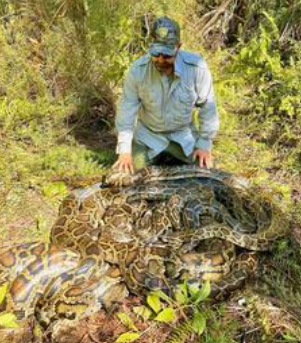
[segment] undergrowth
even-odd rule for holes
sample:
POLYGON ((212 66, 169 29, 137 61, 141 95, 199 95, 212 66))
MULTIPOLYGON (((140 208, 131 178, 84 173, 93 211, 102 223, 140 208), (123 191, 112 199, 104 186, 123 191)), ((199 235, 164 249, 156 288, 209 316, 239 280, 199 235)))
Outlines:
MULTIPOLYGON (((51 215, 46 210, 36 213, 42 203, 55 211, 60 201, 79 179, 96 180, 115 159, 113 149, 102 148, 102 142, 92 149, 79 141, 74 133, 82 129, 111 131, 113 127, 114 107, 124 74, 132 61, 143 53, 147 46, 147 36, 142 34, 143 24, 149 24, 154 15, 171 14, 182 24, 184 48, 200 52, 207 61, 213 73, 215 90, 221 121, 221 128, 214 145, 214 154, 217 167, 242 175, 272 192, 292 220, 297 237, 300 232, 300 178, 301 156, 300 150, 301 110, 300 96, 301 86, 301 65, 299 3, 286 1, 280 5, 275 1, 258 0, 250 4, 242 2, 245 7, 229 7, 216 20, 206 36, 212 38, 210 45, 215 49, 207 50, 200 44, 203 24, 215 15, 215 7, 220 9, 221 1, 203 2, 201 10, 207 9, 210 15, 200 18, 194 0, 173 2, 148 0, 144 2, 99 0, 75 2, 84 5, 77 7, 69 1, 41 2, 24 0, 20 1, 0 1, 0 70, 0 220, 2 231, 12 227, 12 233, 24 228, 21 239, 29 232, 36 232, 38 226, 45 233, 37 235, 44 239, 50 224, 48 220, 51 215), (221 46, 211 36, 219 25, 224 25, 223 35, 229 35, 228 46, 221 46), (247 13, 244 22, 232 13, 247 13), (26 214, 34 219, 31 223, 19 219, 26 214), (230 26, 236 30, 230 34, 230 26), (29 206, 30 198, 34 202, 29 206)), ((265 296, 276 298, 287 310, 291 317, 300 317, 301 300, 300 239, 299 246, 287 240, 280 244, 264 281, 266 288, 259 289, 265 296)), ((238 342, 241 337, 234 341, 236 325, 248 310, 236 304, 241 316, 233 319, 233 326, 217 308, 208 313, 208 323, 201 342, 238 342)), ((253 324, 263 327, 258 339, 273 342, 274 331, 268 328, 268 311, 276 310, 262 298, 255 298, 256 310, 266 308, 253 324)), ((289 341, 290 334, 295 340, 298 329, 291 330, 285 339, 285 323, 278 332, 277 341, 289 341)), ((183 323, 174 334, 175 340, 190 336, 189 328, 183 323)), ((278 323, 271 323, 274 329, 278 323)))

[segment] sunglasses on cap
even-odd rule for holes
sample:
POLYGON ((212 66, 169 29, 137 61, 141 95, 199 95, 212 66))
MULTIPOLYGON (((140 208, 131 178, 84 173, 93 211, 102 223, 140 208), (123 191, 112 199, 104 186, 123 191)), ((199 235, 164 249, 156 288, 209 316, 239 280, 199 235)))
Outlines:
POLYGON ((160 56, 164 59, 169 59, 174 58, 174 55, 165 54, 161 53, 153 52, 155 53, 151 53, 151 56, 157 58, 161 57, 160 56))

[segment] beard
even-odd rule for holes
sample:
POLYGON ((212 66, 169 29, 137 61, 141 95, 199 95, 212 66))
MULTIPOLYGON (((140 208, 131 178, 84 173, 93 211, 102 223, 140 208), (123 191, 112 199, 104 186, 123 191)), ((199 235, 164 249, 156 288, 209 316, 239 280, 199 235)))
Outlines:
POLYGON ((164 62, 164 63, 155 62, 154 64, 156 68, 159 72, 164 72, 171 71, 172 68, 173 70, 173 64, 168 63, 164 62))

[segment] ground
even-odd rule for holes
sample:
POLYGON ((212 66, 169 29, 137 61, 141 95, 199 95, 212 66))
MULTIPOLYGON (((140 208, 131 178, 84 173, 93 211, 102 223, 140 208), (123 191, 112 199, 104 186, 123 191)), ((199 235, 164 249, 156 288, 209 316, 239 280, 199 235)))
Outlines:
MULTIPOLYGON (((297 342, 301 341, 300 310, 301 301, 300 290, 300 284, 296 280, 300 274, 300 264, 299 255, 301 239, 301 232, 298 212, 290 210, 292 234, 290 239, 281 243, 275 257, 270 260, 270 276, 265 279, 249 281, 247 289, 239 292, 222 304, 203 304, 201 310, 207 319, 205 330, 200 337, 186 328, 183 317, 179 315, 177 320, 170 324, 164 324, 149 320, 145 321, 133 312, 133 307, 145 302, 145 298, 130 297, 121 303, 116 305, 110 313, 103 310, 91 317, 81 321, 75 328, 64 330, 56 328, 56 338, 58 343, 108 343, 115 342, 122 333, 131 331, 128 326, 121 323, 116 314, 121 312, 128 314, 141 334, 136 341, 140 343, 198 342, 215 343, 224 343, 297 342)), ((38 188, 19 186, 2 194, 0 223, 1 233, 0 249, 16 243, 37 240, 47 241, 50 228, 56 217, 59 204, 62 198, 61 194, 54 194, 52 198, 47 197, 38 188)), ((287 172, 278 166, 273 165, 265 169, 265 179, 270 180, 270 184, 282 185, 284 192, 274 192, 273 197, 278 201, 283 202, 285 208, 297 208, 300 204, 301 185, 300 180, 300 175, 287 172)), ((109 130, 95 132, 85 131, 75 135, 79 144, 83 144, 89 149, 106 149, 112 152, 116 143, 115 136, 109 130)), ((63 181, 66 185, 68 190, 89 185, 101 180, 101 175, 94 175, 96 177, 53 180, 54 182, 63 181)), ((261 169, 251 168, 251 161, 250 166, 243 169, 241 175, 251 178, 255 175, 260 179, 261 169)), ((230 165, 228 160, 223 160, 223 153, 217 150, 216 159, 216 166, 222 168, 230 165)), ((21 342, 32 342, 30 331, 25 330, 21 342)), ((252 149, 244 153, 244 161, 253 160, 252 149)))

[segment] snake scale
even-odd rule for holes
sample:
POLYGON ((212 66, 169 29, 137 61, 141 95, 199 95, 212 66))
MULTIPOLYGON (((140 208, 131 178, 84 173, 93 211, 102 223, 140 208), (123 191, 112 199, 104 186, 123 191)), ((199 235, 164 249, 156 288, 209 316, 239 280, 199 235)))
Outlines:
POLYGON ((35 242, 16 246, 0 255, 0 282, 9 284, 6 300, 2 305, 2 310, 14 312, 21 322, 33 316, 46 326, 59 318, 77 319, 92 313, 125 297, 129 292, 140 294, 154 288, 171 289, 173 283, 184 279, 212 281, 212 297, 219 299, 239 287, 256 268, 256 252, 271 250, 275 242, 287 234, 288 224, 282 212, 263 194, 245 184, 244 180, 224 171, 201 169, 195 166, 174 167, 148 167, 132 175, 114 172, 106 176, 102 183, 71 193, 61 204, 58 217, 51 230, 50 243, 35 242))

